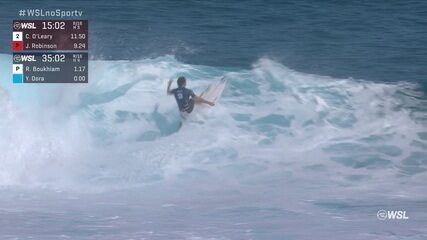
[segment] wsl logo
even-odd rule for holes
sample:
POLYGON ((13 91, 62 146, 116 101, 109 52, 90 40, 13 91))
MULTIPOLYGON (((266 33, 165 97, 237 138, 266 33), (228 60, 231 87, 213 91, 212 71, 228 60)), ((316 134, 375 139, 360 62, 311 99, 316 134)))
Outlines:
POLYGON ((37 29, 35 23, 33 22, 22 22, 24 23, 18 22, 14 22, 13 26, 15 30, 28 29, 37 29))
POLYGON ((398 210, 389 211, 383 210, 379 210, 377 213, 377 218, 380 220, 408 220, 409 218, 406 213, 406 211, 398 210))
POLYGON ((14 55, 13 59, 14 61, 14 63, 25 62, 35 62, 37 61, 35 55, 20 55, 16 54, 18 55, 14 55))

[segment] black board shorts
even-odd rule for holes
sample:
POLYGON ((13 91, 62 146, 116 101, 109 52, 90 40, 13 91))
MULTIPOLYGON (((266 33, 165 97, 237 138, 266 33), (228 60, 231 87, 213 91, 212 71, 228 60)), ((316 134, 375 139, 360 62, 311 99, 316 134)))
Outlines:
POLYGON ((185 112, 190 113, 193 111, 194 107, 194 100, 192 99, 190 99, 188 103, 188 105, 184 106, 186 107, 182 109, 181 112, 185 112))

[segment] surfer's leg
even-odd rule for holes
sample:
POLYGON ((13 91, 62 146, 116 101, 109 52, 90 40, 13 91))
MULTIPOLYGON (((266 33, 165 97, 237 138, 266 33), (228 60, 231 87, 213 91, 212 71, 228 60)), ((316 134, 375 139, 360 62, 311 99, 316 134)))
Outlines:
MULTIPOLYGON (((195 104, 199 104, 204 103, 198 98, 194 98, 196 99, 191 99, 193 100, 195 104)), ((199 97, 200 97, 200 96, 199 95, 199 97)))

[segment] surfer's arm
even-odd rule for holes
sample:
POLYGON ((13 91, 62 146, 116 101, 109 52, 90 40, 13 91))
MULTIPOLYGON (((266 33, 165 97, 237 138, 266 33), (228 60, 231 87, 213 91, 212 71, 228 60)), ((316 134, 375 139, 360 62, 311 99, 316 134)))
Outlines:
POLYGON ((167 91, 167 95, 172 95, 173 94, 170 88, 171 88, 172 80, 169 80, 168 83, 167 91))
POLYGON ((213 106, 216 104, 212 102, 206 100, 201 97, 195 95, 194 97, 193 95, 193 99, 194 99, 196 103, 203 103, 207 104, 211 106, 213 106))

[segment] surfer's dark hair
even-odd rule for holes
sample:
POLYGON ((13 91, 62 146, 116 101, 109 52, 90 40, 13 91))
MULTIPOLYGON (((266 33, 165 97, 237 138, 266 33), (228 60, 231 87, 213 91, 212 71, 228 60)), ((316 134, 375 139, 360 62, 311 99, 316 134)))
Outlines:
POLYGON ((178 78, 177 83, 179 87, 180 87, 184 86, 186 82, 186 78, 182 76, 178 78))

